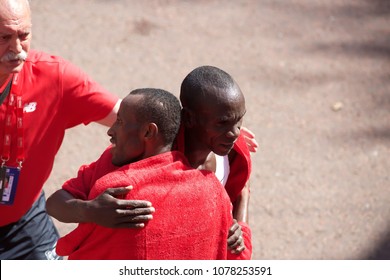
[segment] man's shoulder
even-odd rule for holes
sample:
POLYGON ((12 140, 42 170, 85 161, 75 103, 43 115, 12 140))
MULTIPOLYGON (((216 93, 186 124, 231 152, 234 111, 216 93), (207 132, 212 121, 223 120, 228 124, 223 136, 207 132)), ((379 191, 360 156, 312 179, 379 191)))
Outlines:
POLYGON ((122 166, 119 170, 131 171, 136 170, 136 171, 144 169, 149 170, 153 168, 157 168, 161 169, 168 168, 173 168, 186 169, 190 168, 188 161, 184 154, 178 151, 169 151, 157 155, 151 156, 147 158, 122 166))
POLYGON ((32 49, 30 50, 29 50, 27 59, 26 60, 27 63, 37 63, 41 62, 45 63, 62 63, 66 61, 65 59, 59 56, 51 54, 41 51, 33 49, 32 49))

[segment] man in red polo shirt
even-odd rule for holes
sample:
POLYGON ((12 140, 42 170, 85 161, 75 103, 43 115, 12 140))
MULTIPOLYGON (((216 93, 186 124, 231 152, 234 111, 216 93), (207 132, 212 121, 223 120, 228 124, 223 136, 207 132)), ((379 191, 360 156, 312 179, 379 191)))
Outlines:
MULTIPOLYGON (((52 169, 54 158, 62 142, 65 130, 82 123, 87 124, 95 120, 106 125, 111 125, 115 119, 119 102, 118 98, 110 94, 78 68, 63 59, 30 49, 31 35, 31 13, 27 0, 0 0, 0 153, 1 157, 0 184, 0 259, 57 259, 53 252, 59 235, 45 209, 45 200, 42 189, 52 169)), ((122 201, 120 207, 124 208, 134 204, 128 201, 122 201)), ((146 205, 143 201, 136 206, 146 205)), ((110 213, 115 217, 115 209, 110 213)), ((115 202, 115 208, 119 207, 115 202)))

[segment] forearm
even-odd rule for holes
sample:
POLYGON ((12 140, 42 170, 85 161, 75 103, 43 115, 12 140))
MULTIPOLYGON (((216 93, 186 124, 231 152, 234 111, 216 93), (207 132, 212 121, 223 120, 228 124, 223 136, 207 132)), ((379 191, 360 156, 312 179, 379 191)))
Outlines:
POLYGON ((233 217, 239 222, 243 222, 248 223, 249 219, 249 210, 248 212, 249 204, 249 199, 250 195, 249 190, 249 182, 247 182, 247 183, 236 200, 233 205, 233 217))
POLYGON ((105 126, 109 127, 115 122, 117 115, 117 113, 119 109, 121 101, 121 100, 122 99, 118 100, 111 112, 104 118, 96 122, 98 123, 105 126))
POLYGON ((144 227, 146 222, 152 219, 152 215, 154 210, 151 203, 147 201, 138 200, 116 199, 117 196, 126 195, 131 189, 131 187, 122 187, 118 188, 111 188, 107 189, 97 197, 91 200, 84 200, 75 198, 69 193, 62 189, 57 191, 47 199, 47 210, 48 214, 60 221, 66 223, 95 223, 102 226, 110 228, 140 228, 144 227))
POLYGON ((48 214, 61 222, 68 223, 76 223, 89 222, 87 216, 87 201, 82 201, 84 200, 74 198, 71 194, 61 188, 51 195, 47 200, 46 205, 46 209, 48 214))

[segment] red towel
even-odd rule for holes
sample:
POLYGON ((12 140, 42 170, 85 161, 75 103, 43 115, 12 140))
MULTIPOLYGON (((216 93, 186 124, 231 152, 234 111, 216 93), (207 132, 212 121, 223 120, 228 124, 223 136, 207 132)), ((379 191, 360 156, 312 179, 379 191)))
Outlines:
POLYGON ((234 149, 237 153, 237 154, 233 161, 229 161, 230 167, 230 172, 226 183, 225 188, 232 202, 234 202, 245 186, 248 181, 250 177, 252 165, 250 152, 246 144, 244 137, 243 137, 241 133, 234 145, 234 149))
MULTIPOLYGON (((233 148, 237 154, 232 161, 229 162, 230 168, 230 172, 227 181, 225 185, 225 189, 229 196, 231 201, 234 202, 237 198, 248 181, 250 177, 252 167, 251 158, 250 152, 247 146, 244 138, 242 134, 240 135, 235 143, 233 148)), ((244 232, 244 241, 247 249, 245 249, 239 256, 229 253, 229 259, 240 259, 247 260, 251 259, 252 252, 251 231, 249 225, 245 223, 240 222, 242 229, 244 232)), ((184 132, 185 128, 183 124, 180 128, 178 135, 176 139, 176 149, 184 153, 185 149, 185 136, 184 132)))
POLYGON ((192 169, 181 152, 169 152, 128 165, 110 173, 97 180, 89 195, 90 200, 107 188, 133 185, 134 189, 127 195, 127 199, 142 199, 151 201, 156 210, 154 217, 143 229, 111 229, 102 227, 95 224, 81 224, 73 231, 59 240, 57 244, 57 254, 62 255, 69 255, 69 259, 227 259, 227 240, 228 230, 232 223, 231 210, 231 203, 222 186, 212 173, 192 169))

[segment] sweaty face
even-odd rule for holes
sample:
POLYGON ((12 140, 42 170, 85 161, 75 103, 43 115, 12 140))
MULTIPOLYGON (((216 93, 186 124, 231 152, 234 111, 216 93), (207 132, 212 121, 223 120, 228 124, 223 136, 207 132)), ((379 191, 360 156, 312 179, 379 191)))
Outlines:
POLYGON ((0 13, 0 80, 10 74, 19 72, 22 68, 25 59, 30 48, 31 34, 31 17, 27 6, 19 5, 10 8, 6 6, 0 5, 1 10, 0 13))
MULTIPOLYGON (((233 147, 234 144, 240 134, 240 130, 243 118, 246 112, 244 98, 239 89, 231 89, 231 94, 229 94, 229 98, 214 98, 204 103, 196 114, 197 118, 196 130, 198 131, 199 139, 204 145, 204 147, 212 151, 216 154, 223 156, 228 154, 233 147)), ((219 96, 226 96, 226 94, 222 94, 219 96)))
POLYGON ((144 147, 142 125, 137 122, 133 109, 137 102, 142 97, 138 95, 133 96, 129 96, 124 99, 121 104, 118 112, 116 121, 107 133, 111 137, 110 141, 112 145, 111 151, 112 155, 112 163, 117 166, 122 166, 138 160, 142 158, 145 151, 145 145, 144 147))

